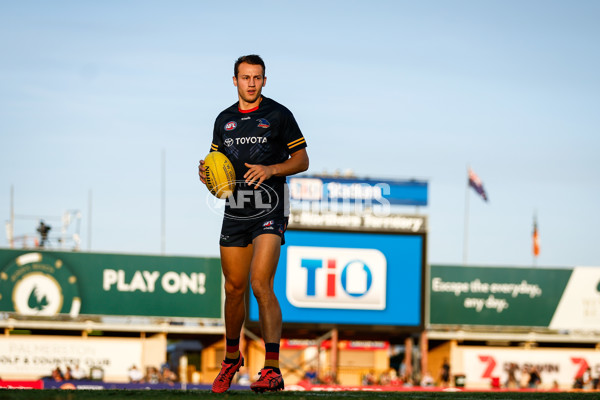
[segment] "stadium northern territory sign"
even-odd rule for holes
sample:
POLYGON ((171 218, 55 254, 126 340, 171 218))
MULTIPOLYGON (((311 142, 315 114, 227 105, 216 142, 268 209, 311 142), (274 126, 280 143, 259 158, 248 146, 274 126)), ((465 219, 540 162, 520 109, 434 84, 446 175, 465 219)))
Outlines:
POLYGON ((345 203, 361 203, 367 206, 378 206, 401 205, 426 206, 428 201, 428 185, 426 181, 410 180, 366 179, 334 177, 303 176, 289 178, 288 183, 292 205, 296 202, 345 203))
POLYGON ((441 266, 432 265, 430 276, 430 324, 435 325, 469 325, 531 327, 541 327, 556 330, 590 330, 597 331, 600 326, 600 267, 552 268, 528 268, 441 266))
POLYGON ((219 260, 215 258, 169 257, 114 254, 104 254, 15 250, 0 250, 0 311, 16 314, 23 317, 51 317, 62 315, 76 318, 81 315, 171 317, 198 318, 221 318, 221 272, 219 260))
POLYGON ((331 230, 358 230, 364 232, 384 232, 407 233, 425 233, 427 230, 427 217, 424 215, 416 215, 396 214, 390 213, 383 215, 378 215, 370 213, 323 212, 308 210, 293 210, 290 215, 289 222, 290 229, 331 230))
MULTIPOLYGON (((283 246, 274 286, 282 311, 283 318, 285 323, 363 326, 366 330, 376 326, 387 326, 417 328, 422 327, 424 259, 424 235, 392 234, 352 232, 310 231, 288 230, 285 239, 290 244, 283 246)), ((258 305, 250 295, 249 318, 251 322, 258 321, 258 305)))

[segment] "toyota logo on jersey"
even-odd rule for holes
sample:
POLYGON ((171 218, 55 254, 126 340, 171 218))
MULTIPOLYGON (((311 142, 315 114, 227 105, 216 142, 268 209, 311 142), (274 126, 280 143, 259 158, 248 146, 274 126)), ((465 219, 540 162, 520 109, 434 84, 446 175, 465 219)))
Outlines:
POLYGON ((303 308, 360 309, 381 310, 386 309, 386 283, 387 261, 383 253, 376 249, 359 249, 289 246, 287 250, 287 270, 286 294, 289 302, 296 307, 303 308))

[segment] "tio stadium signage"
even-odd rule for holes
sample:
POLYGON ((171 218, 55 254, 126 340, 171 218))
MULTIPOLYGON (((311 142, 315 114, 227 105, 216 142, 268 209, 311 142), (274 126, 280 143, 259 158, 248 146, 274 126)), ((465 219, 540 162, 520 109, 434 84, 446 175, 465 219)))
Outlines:
POLYGON ((286 290, 287 298, 294 307, 306 308, 363 309, 381 310, 386 308, 386 274, 387 264, 386 257, 378 249, 351 249, 337 248, 289 246, 287 252, 287 277, 286 290))
POLYGON ((289 179, 290 196, 291 202, 352 203, 357 202, 376 206, 403 205, 426 206, 428 201, 427 182, 414 180, 400 180, 366 179, 334 177, 303 176, 289 179))
POLYGON ((332 230, 336 229, 345 230, 355 230, 363 232, 382 232, 405 233, 427 233, 427 217, 423 215, 388 214, 384 216, 380 216, 366 213, 362 214, 349 214, 341 212, 315 212, 308 210, 302 210, 300 211, 292 211, 290 215, 289 224, 290 229, 317 230, 332 230))
MULTIPOLYGON (((333 325, 350 325, 370 330, 380 327, 403 327, 411 329, 421 329, 423 322, 423 286, 425 243, 423 234, 397 234, 369 232, 298 230, 291 229, 286 232, 287 245, 283 247, 274 283, 274 288, 281 307, 284 323, 328 326, 333 325)), ((258 323, 258 305, 254 297, 250 295, 248 321, 258 323)))
MULTIPOLYGON (((406 331, 419 331, 423 329, 424 317, 424 286, 427 222, 426 216, 401 214, 396 206, 427 206, 427 182, 411 180, 384 180, 311 176, 289 178, 290 209, 289 228, 286 233, 287 245, 283 247, 274 281, 274 289, 280 304, 284 323, 289 327, 309 327, 313 329, 328 329, 333 326, 351 326, 355 329, 371 331, 377 330, 394 336, 399 330, 389 328, 400 328, 406 331)), ((258 305, 254 297, 250 295, 248 305, 248 324, 259 324, 258 305)))

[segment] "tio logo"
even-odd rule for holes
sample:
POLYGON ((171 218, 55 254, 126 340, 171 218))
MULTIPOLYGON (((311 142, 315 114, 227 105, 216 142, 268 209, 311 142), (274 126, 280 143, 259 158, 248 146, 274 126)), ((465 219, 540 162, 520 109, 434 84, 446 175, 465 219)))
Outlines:
POLYGON ((286 294, 289 302, 293 305, 300 308, 366 309, 375 310, 382 310, 386 308, 386 280, 387 262, 385 256, 377 249, 359 249, 289 246, 287 250, 287 261, 286 294))

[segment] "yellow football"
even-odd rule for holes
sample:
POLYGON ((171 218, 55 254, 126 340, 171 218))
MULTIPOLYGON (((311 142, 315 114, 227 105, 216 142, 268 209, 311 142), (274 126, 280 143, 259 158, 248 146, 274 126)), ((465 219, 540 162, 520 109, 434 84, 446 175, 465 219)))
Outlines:
POLYGON ((206 185, 211 194, 221 199, 227 198, 229 196, 233 193, 235 186, 235 173, 233 165, 227 157, 222 152, 213 151, 208 154, 204 160, 205 173, 206 177, 206 185))

